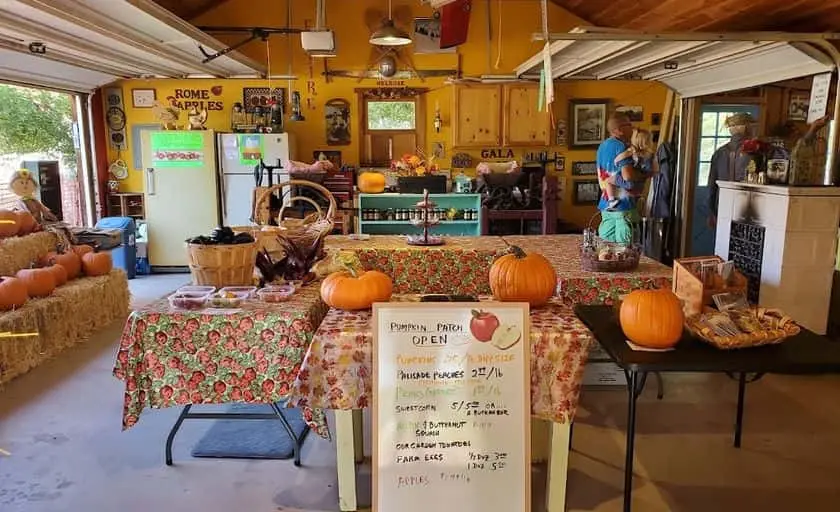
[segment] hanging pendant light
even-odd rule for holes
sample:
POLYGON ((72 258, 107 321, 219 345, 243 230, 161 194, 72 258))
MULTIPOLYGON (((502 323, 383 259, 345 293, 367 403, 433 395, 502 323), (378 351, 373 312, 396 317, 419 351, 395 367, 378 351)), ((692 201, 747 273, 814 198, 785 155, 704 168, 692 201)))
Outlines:
POLYGON ((370 44, 380 46, 404 46, 412 44, 412 40, 406 32, 396 27, 392 15, 392 7, 391 0, 389 0, 389 16, 387 20, 384 20, 382 26, 372 34, 369 40, 370 44))

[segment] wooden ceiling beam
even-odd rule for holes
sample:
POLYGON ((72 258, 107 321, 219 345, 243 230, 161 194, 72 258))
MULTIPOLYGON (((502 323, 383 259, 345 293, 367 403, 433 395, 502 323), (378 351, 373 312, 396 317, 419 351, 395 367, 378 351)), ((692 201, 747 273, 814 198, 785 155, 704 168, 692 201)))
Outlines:
POLYGON ((230 1, 231 0, 211 0, 203 4, 198 4, 195 8, 191 9, 186 15, 185 19, 188 21, 192 20, 207 13, 212 10, 217 8, 230 1))

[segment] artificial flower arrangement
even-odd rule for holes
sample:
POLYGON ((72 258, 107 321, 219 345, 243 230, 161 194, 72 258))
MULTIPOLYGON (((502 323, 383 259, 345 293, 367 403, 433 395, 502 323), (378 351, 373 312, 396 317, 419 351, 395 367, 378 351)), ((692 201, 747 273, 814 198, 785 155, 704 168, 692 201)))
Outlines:
POLYGON ((416 154, 405 154, 398 160, 391 161, 391 170, 402 176, 423 176, 433 174, 439 171, 439 166, 434 162, 435 156, 427 157, 421 149, 417 148, 416 154))

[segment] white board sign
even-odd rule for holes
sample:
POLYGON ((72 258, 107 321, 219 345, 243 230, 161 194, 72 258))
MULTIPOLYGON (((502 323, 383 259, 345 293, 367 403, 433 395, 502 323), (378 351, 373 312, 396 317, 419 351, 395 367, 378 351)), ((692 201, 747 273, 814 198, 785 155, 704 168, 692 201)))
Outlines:
POLYGON ((373 450, 373 512, 448 512, 530 512, 530 431, 529 312, 527 304, 499 303, 389 303, 374 305, 373 450))
POLYGON ((806 123, 810 124, 826 115, 829 97, 831 77, 831 73, 821 74, 813 77, 809 103, 809 109, 806 123))

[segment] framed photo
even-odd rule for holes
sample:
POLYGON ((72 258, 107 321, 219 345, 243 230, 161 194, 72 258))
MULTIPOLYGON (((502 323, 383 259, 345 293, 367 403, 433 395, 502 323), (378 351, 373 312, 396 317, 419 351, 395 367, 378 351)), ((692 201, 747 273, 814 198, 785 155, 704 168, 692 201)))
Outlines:
POLYGON ((573 200, 573 204, 578 205, 583 205, 596 204, 599 200, 601 196, 601 191, 599 183, 597 180, 580 180, 578 181, 574 181, 573 200))
POLYGON ((786 159, 769 159, 767 162, 767 179, 770 184, 787 184, 788 180, 789 161, 786 159))
POLYGON ((328 145, 333 146, 349 145, 351 141, 350 128, 350 106, 349 101, 342 99, 333 99, 326 102, 324 106, 326 126, 326 141, 328 145))
POLYGON ((564 172, 565 170, 565 156, 555 153, 554 159, 554 163, 555 171, 560 172, 564 172))
POLYGON ((286 104, 286 88, 275 88, 271 92, 268 87, 247 87, 243 89, 243 105, 246 113, 254 113, 255 107, 260 106, 267 109, 270 105, 269 102, 272 97, 282 105, 286 104))
POLYGON ((570 108, 569 118, 571 123, 571 139, 568 146, 573 149, 587 149, 596 148, 606 137, 606 131, 607 111, 609 100, 605 99, 587 99, 583 100, 570 100, 569 104, 570 108))
POLYGON ((342 156, 341 151, 333 150, 317 150, 313 152, 313 157, 316 162, 322 159, 322 157, 331 162, 335 166, 336 170, 340 169, 342 166, 342 156))
POLYGON ((643 106, 620 106, 616 108, 616 112, 622 112, 627 114, 631 122, 642 122, 644 117, 643 112, 643 106))
POLYGON ((456 48, 454 47, 443 49, 440 47, 441 35, 441 23, 440 19, 430 18, 416 18, 414 21, 414 29, 413 40, 415 53, 424 54, 455 53, 456 48))
POLYGON ((661 125, 661 121, 662 115, 661 113, 653 113, 651 116, 651 125, 654 126, 659 126, 661 125))
POLYGON ((567 142, 567 129, 566 120, 557 120, 556 137, 555 144, 559 146, 566 146, 567 142))
POLYGON ((592 161, 593 162, 573 162, 572 171, 572 175, 577 176, 597 176, 597 167, 596 162, 592 161))
POLYGON ((156 99, 156 89, 141 89, 132 89, 132 104, 133 108, 151 108, 154 106, 156 99))
POLYGON ((810 98, 806 95, 798 94, 792 94, 790 97, 788 111, 788 120, 793 121, 806 121, 809 109, 810 98))

